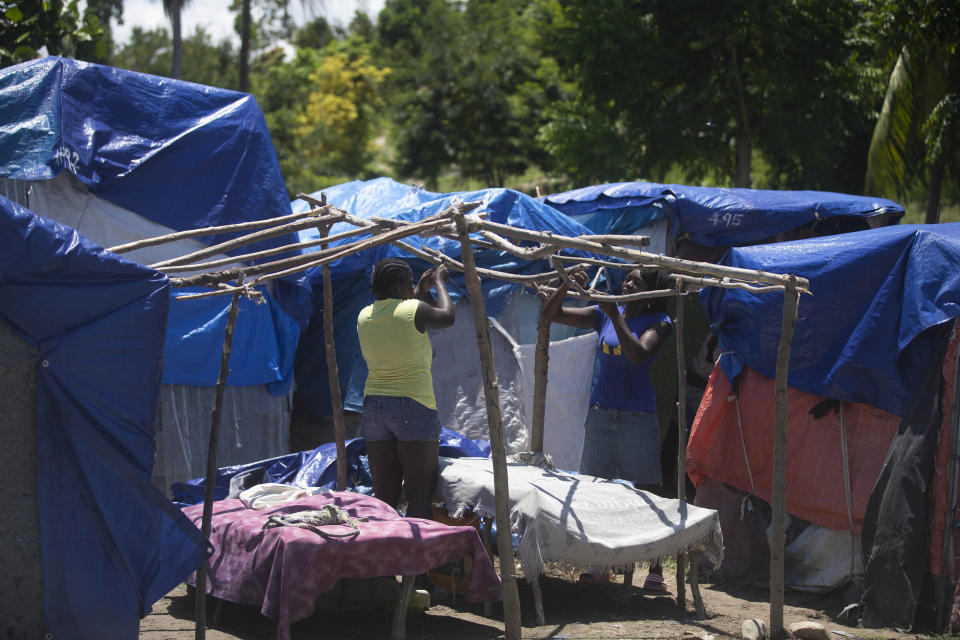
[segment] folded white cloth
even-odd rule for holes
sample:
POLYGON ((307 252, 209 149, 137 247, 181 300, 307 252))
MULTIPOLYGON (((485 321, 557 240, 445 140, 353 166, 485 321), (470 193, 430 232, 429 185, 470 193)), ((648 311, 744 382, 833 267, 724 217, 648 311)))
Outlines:
POLYGON ((322 488, 304 488, 278 483, 262 483, 249 488, 241 492, 238 497, 246 507, 259 510, 290 502, 303 497, 317 494, 322 492, 322 488))

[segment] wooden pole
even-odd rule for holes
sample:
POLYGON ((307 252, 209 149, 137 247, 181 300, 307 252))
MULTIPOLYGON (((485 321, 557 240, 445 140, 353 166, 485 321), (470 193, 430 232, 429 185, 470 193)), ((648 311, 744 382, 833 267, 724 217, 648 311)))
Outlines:
MULTIPOLYGON (((485 230, 523 240, 553 244, 559 247, 581 250, 603 255, 613 256, 632 262, 652 265, 659 268, 700 275, 711 275, 784 286, 787 275, 691 261, 664 255, 632 250, 587 240, 588 236, 573 238, 540 231, 530 231, 506 225, 473 218, 469 223, 472 230, 485 230)), ((796 281, 796 287, 806 289, 809 284, 807 280, 793 276, 796 281)))
POLYGON ((499 393, 481 283, 477 273, 468 230, 463 213, 459 211, 453 215, 460 239, 466 284, 473 314, 483 376, 485 400, 488 419, 495 490, 495 506, 502 586, 505 632, 507 640, 515 640, 521 638, 520 609, 512 542, 508 479, 503 425, 499 402, 499 393))
MULTIPOLYGON (((678 447, 676 464, 677 498, 681 501, 685 501, 685 485, 686 481, 685 464, 686 434, 686 379, 684 337, 684 307, 683 280, 678 278, 676 284, 677 289, 676 304, 676 345, 678 380, 678 398, 677 405, 678 427, 678 447)), ((677 554, 677 603, 681 613, 685 612, 686 602, 686 593, 685 578, 687 554, 682 551, 677 554)))
POLYGON ((114 246, 106 249, 114 253, 120 254, 143 248, 190 238, 238 232, 250 229, 259 228, 286 223, 308 217, 316 217, 319 212, 313 211, 296 213, 274 218, 227 225, 180 231, 173 233, 114 246))
POLYGON ((533 452, 543 452, 544 430, 548 376, 550 334, 551 323, 542 312, 542 308, 538 320, 535 356, 533 402, 533 410, 529 448, 533 452))
MULTIPOLYGON (((347 475, 347 468, 342 403, 334 336, 332 278, 329 264, 323 264, 322 269, 324 337, 333 424, 337 457, 337 491, 346 491, 347 475)), ((329 226, 325 225, 320 231, 324 238, 329 232, 329 226)), ((321 249, 326 249, 328 245, 324 244, 321 249)))
POLYGON ((785 464, 787 440, 787 404, 788 368, 798 304, 797 277, 789 274, 785 285, 781 335, 778 351, 775 384, 775 426, 773 460, 772 533, 770 552, 770 631, 772 639, 779 640, 785 637, 783 622, 784 590, 785 502, 785 464))
MULTIPOLYGON (((240 293, 234 294, 228 314, 219 372, 216 386, 214 407, 212 412, 205 482, 205 492, 201 526, 202 535, 209 541, 217 466, 218 443, 225 383, 228 375, 234 329, 238 314, 240 293)), ((206 557, 197 571, 196 590, 196 615, 195 636, 196 640, 205 639, 206 617, 206 579, 208 567, 206 557)))

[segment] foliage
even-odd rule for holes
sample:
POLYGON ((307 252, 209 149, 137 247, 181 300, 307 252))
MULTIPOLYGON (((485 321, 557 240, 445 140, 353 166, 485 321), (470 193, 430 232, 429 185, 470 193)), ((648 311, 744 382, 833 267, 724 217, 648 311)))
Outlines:
POLYGON ((291 63, 277 64, 283 52, 275 49, 257 62, 252 89, 265 113, 280 165, 291 195, 299 191, 314 191, 319 183, 327 184, 365 176, 374 157, 374 139, 379 132, 384 102, 381 96, 381 87, 390 70, 375 65, 361 43, 332 41, 323 51, 298 47, 291 63))
POLYGON ((64 55, 92 61, 103 59, 108 53, 109 35, 102 25, 101 18, 104 14, 109 18, 117 6, 97 1, 81 15, 77 0, 20 0, 16 2, 0 0, 0 66, 4 67, 38 57, 44 48, 49 55, 64 55))
MULTIPOLYGON (((202 27, 197 27, 192 35, 182 42, 184 56, 187 61, 181 79, 199 83, 227 88, 236 88, 236 53, 228 39, 215 43, 210 35, 202 27)), ((165 76, 169 74, 173 52, 172 41, 168 30, 164 28, 149 30, 133 27, 131 40, 114 55, 115 66, 141 72, 165 76)))
POLYGON ((719 3, 702 0, 630 0, 614 3, 596 3, 585 0, 554 0, 541 3, 548 52, 558 59, 566 78, 577 85, 574 97, 551 107, 551 125, 540 133, 549 149, 558 154, 589 148, 592 135, 615 160, 582 165, 575 155, 560 158, 561 163, 587 181, 662 177, 672 166, 679 165, 696 181, 711 177, 723 182, 749 187, 753 148, 761 150, 772 170, 765 180, 772 186, 833 187, 836 168, 830 159, 846 156, 849 145, 863 144, 870 127, 867 115, 878 90, 871 95, 869 76, 862 71, 864 46, 847 35, 855 30, 859 10, 855 1, 800 0, 788 3, 742 0, 719 3))
POLYGON ((378 39, 381 54, 396 70, 388 98, 392 122, 392 137, 397 149, 396 171, 405 177, 418 176, 435 185, 440 174, 452 168, 459 176, 480 179, 490 186, 502 186, 510 175, 521 173, 529 166, 549 161, 534 133, 544 124, 543 111, 547 103, 558 94, 555 66, 536 48, 536 26, 525 2, 514 0, 476 0, 462 4, 433 0, 398 0, 388 3, 379 16, 378 39))
POLYGON ((941 0, 888 0, 877 3, 868 17, 880 35, 892 68, 883 107, 877 119, 870 148, 865 188, 867 192, 903 197, 921 187, 927 191, 927 219, 935 218, 944 190, 956 199, 960 176, 960 64, 960 3, 941 0))

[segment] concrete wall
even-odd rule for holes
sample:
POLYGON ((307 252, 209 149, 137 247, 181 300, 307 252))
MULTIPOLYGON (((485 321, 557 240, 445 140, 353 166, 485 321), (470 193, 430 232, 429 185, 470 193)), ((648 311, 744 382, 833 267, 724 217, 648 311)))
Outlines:
POLYGON ((0 519, 0 637, 13 640, 35 640, 43 637, 42 610, 42 573, 39 524, 36 407, 36 374, 39 358, 36 350, 0 320, 0 435, 0 502, 4 507, 4 517, 0 519))

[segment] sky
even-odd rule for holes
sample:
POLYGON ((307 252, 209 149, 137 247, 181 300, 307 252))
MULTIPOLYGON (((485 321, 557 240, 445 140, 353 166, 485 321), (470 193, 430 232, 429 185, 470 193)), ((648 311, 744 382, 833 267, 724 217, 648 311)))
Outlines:
MULTIPOLYGON (((233 29, 234 14, 229 10, 232 0, 188 0, 181 16, 181 27, 184 38, 193 33, 197 26, 203 26, 216 42, 229 37, 239 46, 239 40, 233 29)), ((297 23, 301 24, 318 15, 323 15, 330 23, 346 27, 357 9, 365 11, 374 18, 383 7, 385 0, 316 0, 312 2, 300 0, 290 0, 290 11, 297 23), (312 5, 312 9, 304 5, 312 5)), ((134 26, 150 29, 162 26, 169 28, 169 20, 164 14, 161 0, 124 0, 124 25, 114 25, 114 39, 119 44, 126 43, 129 39, 134 26)))

